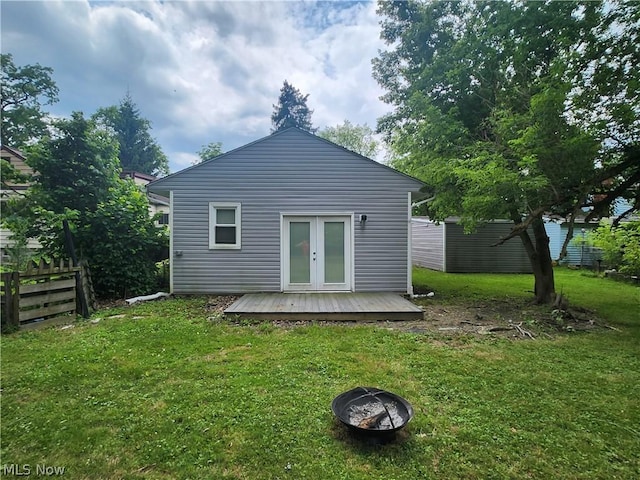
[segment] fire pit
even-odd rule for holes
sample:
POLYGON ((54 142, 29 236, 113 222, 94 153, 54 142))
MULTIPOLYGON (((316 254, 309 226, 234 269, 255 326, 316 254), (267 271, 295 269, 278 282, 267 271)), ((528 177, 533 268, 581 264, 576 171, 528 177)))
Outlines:
POLYGON ((332 411, 341 422, 354 431, 365 434, 381 436, 394 433, 404 427, 413 417, 413 408, 405 399, 392 393, 373 387, 357 387, 336 397, 332 403, 332 411))

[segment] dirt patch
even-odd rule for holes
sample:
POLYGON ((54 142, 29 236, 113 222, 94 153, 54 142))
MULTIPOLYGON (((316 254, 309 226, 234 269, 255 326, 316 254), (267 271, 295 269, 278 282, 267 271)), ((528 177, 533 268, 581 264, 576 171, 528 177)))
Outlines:
POLYGON ((237 300, 242 296, 236 295, 221 295, 215 296, 208 297, 205 309, 207 313, 212 314, 223 315, 225 310, 233 304, 237 300))
POLYGON ((111 309, 129 306, 124 299, 101 299, 96 301, 96 311, 107 309, 111 309))
POLYGON ((464 334, 482 336, 494 336, 506 338, 531 340, 541 336, 546 338, 567 332, 586 331, 602 328, 611 328, 593 312, 585 309, 575 308, 554 309, 553 307, 536 305, 529 303, 506 302, 476 303, 467 305, 459 304, 435 304, 421 298, 415 302, 424 309, 424 320, 412 322, 394 322, 391 328, 413 333, 436 334, 464 334))
MULTIPOLYGON (((436 337, 448 338, 452 336, 471 335, 481 337, 497 337, 518 340, 532 340, 540 337, 550 338, 571 332, 604 329, 614 329, 592 311, 578 307, 555 308, 548 306, 542 306, 523 301, 498 301, 448 304, 426 296, 412 300, 425 311, 423 320, 411 321, 333 321, 276 321, 268 322, 277 327, 289 329, 312 324, 353 326, 368 325, 411 333, 428 335, 436 337)), ((235 295, 207 296, 205 311, 211 321, 224 321, 224 311, 241 296, 235 295)), ((102 308, 126 306, 124 299, 101 304, 102 308)))
MULTIPOLYGON (((447 304, 437 303, 426 296, 413 301, 424 310, 424 320, 413 321, 270 321, 272 325, 281 328, 293 328, 310 325, 334 325, 351 326, 370 325, 409 333, 448 337, 455 335, 469 335, 481 337, 491 336, 516 340, 533 340, 539 337, 548 338, 571 332, 611 328, 592 311, 576 307, 559 309, 548 306, 541 306, 526 302, 509 301, 485 303, 479 302, 468 304, 447 304)), ((216 314, 217 319, 221 319, 224 310, 239 297, 233 296, 210 297, 206 310, 216 314)))

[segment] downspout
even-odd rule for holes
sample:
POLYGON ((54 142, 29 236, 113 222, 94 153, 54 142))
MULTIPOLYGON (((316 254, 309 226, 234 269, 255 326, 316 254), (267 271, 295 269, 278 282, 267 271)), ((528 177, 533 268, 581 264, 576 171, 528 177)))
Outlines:
POLYGON ((412 203, 411 198, 411 192, 408 192, 408 239, 407 246, 408 244, 407 263, 407 294, 412 298, 414 298, 414 294, 412 280, 412 270, 413 266, 412 261, 412 209, 419 206, 432 201, 436 198, 435 196, 422 200, 418 202, 412 203))
POLYGON ((435 195, 429 198, 425 199, 424 199, 418 202, 413 203, 411 204, 411 208, 417 207, 429 202, 433 201, 436 197, 435 195))
POLYGON ((173 294, 174 292, 174 228, 173 224, 174 216, 174 193, 172 189, 169 193, 169 200, 170 198, 169 206, 169 253, 170 251, 169 260, 170 264, 169 265, 169 281, 170 293, 173 294))
POLYGON ((407 293, 412 299, 414 296, 412 281, 412 237, 412 213, 411 192, 408 192, 408 226, 407 249, 408 247, 407 256, 407 293))

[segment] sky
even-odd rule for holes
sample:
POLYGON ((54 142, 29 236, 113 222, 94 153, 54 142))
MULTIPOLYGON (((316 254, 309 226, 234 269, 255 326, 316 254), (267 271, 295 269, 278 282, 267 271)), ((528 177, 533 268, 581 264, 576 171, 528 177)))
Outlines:
POLYGON ((75 110, 90 116, 99 108, 119 104, 128 91, 143 117, 151 122, 151 133, 168 157, 172 173, 188 166, 199 157, 196 152, 209 142, 222 142, 223 151, 228 151, 270 134, 272 113, 285 79, 308 97, 307 104, 313 111, 312 122, 317 129, 340 124, 345 120, 375 128, 377 119, 391 109, 379 99, 383 92, 372 76, 371 60, 383 49, 375 2, 251 1, 95 1, 77 0, 1 1, 1 52, 12 54, 16 66, 38 63, 53 68, 53 78, 59 89, 59 103, 45 107, 52 116, 67 117, 75 110))

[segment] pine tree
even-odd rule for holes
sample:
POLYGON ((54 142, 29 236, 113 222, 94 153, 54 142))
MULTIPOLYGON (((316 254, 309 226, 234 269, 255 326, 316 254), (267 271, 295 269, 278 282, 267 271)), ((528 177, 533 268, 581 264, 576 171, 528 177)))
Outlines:
POLYGON ((277 105, 273 105, 274 111, 271 117, 272 121, 272 134, 290 127, 296 127, 311 133, 317 131, 313 127, 311 121, 311 116, 313 111, 308 108, 306 102, 309 95, 302 95, 302 93, 285 80, 280 92, 279 100, 277 105))
POLYGON ((168 159, 154 138, 150 134, 151 125, 149 121, 141 116, 139 110, 128 92, 119 105, 99 109, 93 118, 113 130, 119 144, 119 157, 121 165, 124 170, 135 171, 151 175, 167 174, 169 170, 168 159))

